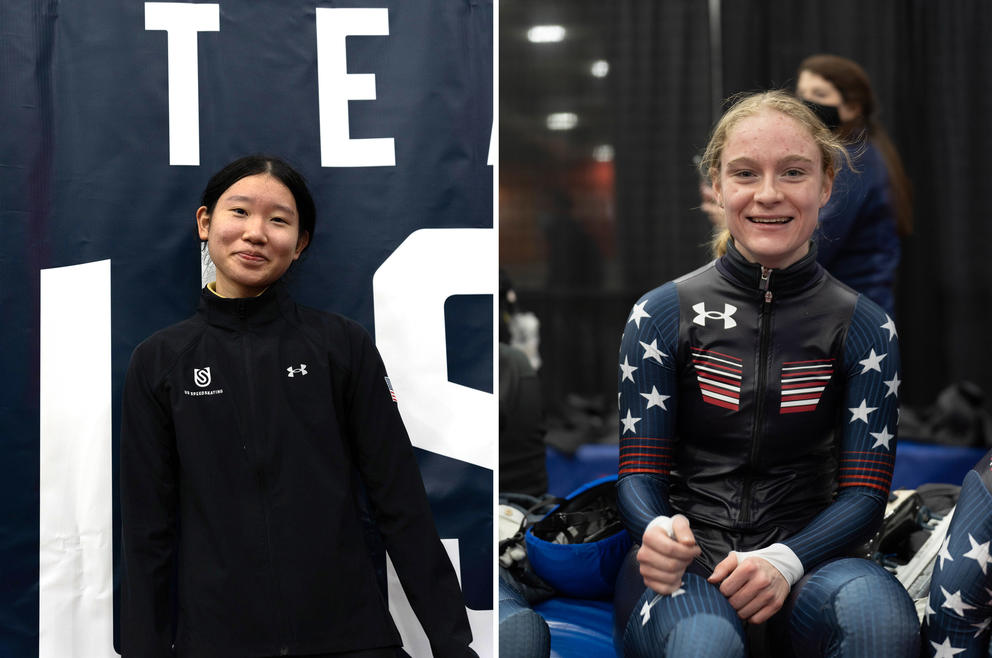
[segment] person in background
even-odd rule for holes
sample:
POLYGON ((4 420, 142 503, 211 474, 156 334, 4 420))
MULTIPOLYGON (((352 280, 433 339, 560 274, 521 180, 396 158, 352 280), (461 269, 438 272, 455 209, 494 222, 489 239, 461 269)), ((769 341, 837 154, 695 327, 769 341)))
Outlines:
POLYGON ((526 354, 511 343, 510 321, 516 306, 516 295, 508 276, 500 270, 499 327, 499 492, 504 493, 521 493, 537 497, 543 496, 549 490, 546 463, 545 431, 539 378, 526 354))
POLYGON ((820 212, 820 228, 815 237, 818 247, 818 261, 839 280, 878 303, 890 317, 894 317, 894 283, 901 252, 899 237, 911 234, 913 223, 910 186, 897 150, 877 118, 877 103, 868 75, 855 61, 831 54, 816 54, 805 59, 799 64, 796 92, 844 142, 854 164, 853 168, 843 168, 837 173, 831 202, 820 212))
POLYGON ((990 623, 992 619, 992 560, 988 551, 992 538, 992 451, 989 451, 964 478, 959 498, 945 538, 937 558, 931 580, 929 597, 923 620, 923 655, 962 658, 987 658, 990 654, 990 623))
POLYGON ((714 656, 775 655, 901 658, 919 654, 919 626, 912 601, 898 581, 878 564, 852 555, 880 527, 889 493, 896 450, 899 354, 895 325, 876 303, 840 284, 816 262, 817 245, 811 240, 820 210, 830 199, 836 166, 848 156, 843 146, 803 102, 787 92, 775 91, 741 97, 716 124, 699 169, 709 177, 726 226, 716 243, 724 255, 700 269, 646 293, 634 306, 624 330, 619 357, 619 456, 618 501, 627 529, 639 547, 621 570, 614 603, 625 656, 714 656))
POLYGON ((123 558, 121 640, 122 658, 297 656, 316 658, 396 658, 402 643, 377 580, 359 511, 356 482, 361 482, 374 512, 376 523, 409 600, 428 637, 434 656, 473 658, 470 629, 456 574, 438 537, 417 463, 379 354, 366 331, 348 318, 296 305, 281 279, 313 239, 316 217, 313 199, 301 175, 277 157, 249 156, 230 163, 209 179, 195 221, 216 268, 216 280, 202 289, 197 314, 144 340, 132 354, 123 393, 120 451, 123 558))

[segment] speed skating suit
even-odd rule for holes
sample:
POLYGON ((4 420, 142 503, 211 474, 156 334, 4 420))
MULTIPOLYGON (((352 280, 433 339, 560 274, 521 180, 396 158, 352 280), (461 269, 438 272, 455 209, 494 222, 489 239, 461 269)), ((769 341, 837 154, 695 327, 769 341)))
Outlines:
POLYGON ((620 453, 618 495, 622 516, 635 543, 655 516, 686 515, 702 553, 685 575, 682 592, 663 598, 643 589, 627 624, 624 640, 628 655, 678 655, 689 649, 707 655, 744 655, 744 629, 725 597, 704 579, 729 552, 774 548, 795 564, 789 601, 769 624, 781 626, 799 655, 888 656, 914 655, 918 636, 911 600, 889 573, 865 559, 843 559, 873 534, 881 522, 890 487, 895 454, 900 361, 895 324, 877 305, 838 282, 816 263, 816 248, 788 268, 773 271, 744 260, 731 241, 725 256, 692 273, 649 292, 635 304, 625 328, 619 358, 620 453))

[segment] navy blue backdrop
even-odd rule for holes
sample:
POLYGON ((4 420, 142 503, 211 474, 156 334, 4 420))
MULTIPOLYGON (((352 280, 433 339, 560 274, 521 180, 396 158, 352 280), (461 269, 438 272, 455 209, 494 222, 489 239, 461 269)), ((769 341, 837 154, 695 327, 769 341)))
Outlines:
MULTIPOLYGON (((424 229, 472 230, 493 230, 493 172, 488 163, 492 122, 493 9, 491 0, 280 1, 218 0, 217 29, 156 28, 149 17, 174 5, 127 0, 0 0, 0 225, 5 233, 0 248, 0 465, 0 656, 45 656, 46 610, 63 611, 68 626, 87 623, 70 602, 46 604, 47 585, 38 565, 46 515, 43 408, 60 409, 62 402, 49 398, 41 360, 45 340, 72 340, 75 323, 63 317, 51 335, 40 329, 45 309, 43 271, 109 260, 111 454, 115 463, 120 391, 130 352, 148 334, 193 313, 201 283, 200 256, 193 218, 206 179, 227 161, 249 152, 281 154, 305 174, 314 193, 319 215, 311 249, 291 273, 291 285, 299 302, 353 317, 380 339, 372 276, 409 236, 424 229), (395 164, 324 166, 334 133, 351 140, 391 138, 395 164), (174 75, 180 67, 197 95, 172 112, 194 116, 197 129, 179 136, 196 157, 170 146, 170 94, 179 95, 179 81, 170 93, 170 47, 174 75), (357 33, 334 41, 317 23, 335 24, 346 8, 375 8, 388 21, 388 34, 357 33), (318 58, 318 36, 330 48, 345 49, 348 74, 374 76, 374 100, 348 90, 343 72, 323 80, 329 100, 321 99, 320 82, 333 60, 318 58), (346 106, 344 123, 321 125, 321 102, 346 106)), ((478 418, 478 432, 461 440, 478 445, 473 459, 454 454, 411 430, 442 538, 457 539, 460 575, 470 610, 492 610, 492 462, 482 455, 495 449, 495 401, 490 415, 478 418)), ((448 381, 471 390, 483 407, 492 395, 492 292, 495 288, 495 237, 484 237, 475 262, 492 265, 492 287, 468 290, 451 287, 451 303, 404 310, 412 327, 423 316, 441 314, 448 381)), ((114 500, 112 528, 116 564, 119 518, 114 500)), ((60 537, 61 546, 87 544, 83 530, 79 539, 60 537)), ((72 362, 60 362, 68 378, 79 376, 72 362)), ((398 368, 384 349, 387 369, 398 368)), ((395 274, 382 285, 399 285, 395 274)), ((404 393, 397 383, 403 415, 404 393)))

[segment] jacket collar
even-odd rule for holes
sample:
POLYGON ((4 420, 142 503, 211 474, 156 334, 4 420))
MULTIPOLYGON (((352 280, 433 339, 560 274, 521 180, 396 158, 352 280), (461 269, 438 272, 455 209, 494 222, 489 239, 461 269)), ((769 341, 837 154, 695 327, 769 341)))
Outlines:
POLYGON ((234 329, 267 324, 281 315, 282 300, 289 298, 282 282, 276 282, 259 296, 250 298, 226 298, 220 297, 205 287, 202 291, 198 309, 200 313, 204 314, 209 324, 234 329))
POLYGON ((762 281, 762 268, 759 264, 748 262, 736 248, 733 239, 727 241, 726 254, 717 260, 716 267, 725 278, 742 287, 757 290, 770 290, 778 296, 797 294, 808 289, 820 281, 825 275, 825 271, 816 261, 817 247, 815 242, 811 241, 809 251, 803 258, 784 269, 772 269, 766 286, 762 281))

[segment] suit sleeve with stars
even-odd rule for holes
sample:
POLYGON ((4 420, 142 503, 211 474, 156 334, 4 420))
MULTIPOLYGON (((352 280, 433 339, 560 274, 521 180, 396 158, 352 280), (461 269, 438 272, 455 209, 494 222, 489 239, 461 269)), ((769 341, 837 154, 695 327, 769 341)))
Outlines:
POLYGON ((898 395, 900 362, 897 336, 894 324, 882 310, 862 297, 858 302, 848 330, 844 348, 845 401, 841 426, 838 492, 835 501, 818 515, 801 531, 783 542, 801 561, 806 571, 829 558, 844 554, 846 549, 871 537, 881 523, 890 489, 895 458, 898 415, 898 395))
POLYGON ((668 283, 648 294, 634 306, 626 325, 621 343, 619 385, 620 442, 619 455, 618 502, 626 527, 635 541, 639 541, 649 522, 656 516, 672 516, 668 493, 677 405, 677 376, 675 364, 678 332, 678 297, 673 283, 668 283))

